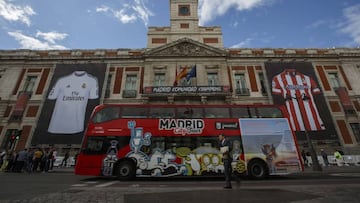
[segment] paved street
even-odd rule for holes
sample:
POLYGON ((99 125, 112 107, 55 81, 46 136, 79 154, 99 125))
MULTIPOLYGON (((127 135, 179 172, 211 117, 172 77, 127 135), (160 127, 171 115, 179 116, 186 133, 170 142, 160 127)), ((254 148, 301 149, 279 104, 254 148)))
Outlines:
POLYGON ((164 179, 137 179, 134 181, 123 182, 115 179, 78 176, 73 175, 72 169, 58 169, 53 173, 22 174, 8 173, 0 173, 1 186, 0 187, 0 202, 7 202, 11 203, 16 202, 74 202, 109 202, 130 203, 135 202, 139 203, 144 202, 187 202, 187 203, 198 202, 262 202, 267 201, 278 202, 358 202, 360 198, 360 167, 338 167, 326 168, 321 172, 315 172, 307 168, 304 173, 291 175, 283 177, 273 177, 267 180, 258 181, 250 180, 242 180, 240 184, 233 182, 233 189, 227 190, 222 188, 223 182, 222 178, 178 179, 180 178, 164 179))

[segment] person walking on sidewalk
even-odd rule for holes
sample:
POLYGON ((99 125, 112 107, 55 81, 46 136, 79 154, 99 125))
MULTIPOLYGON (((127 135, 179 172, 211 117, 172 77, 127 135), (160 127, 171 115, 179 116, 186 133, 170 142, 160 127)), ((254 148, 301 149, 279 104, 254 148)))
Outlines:
POLYGON ((66 151, 66 152, 63 159, 61 163, 61 167, 67 167, 67 161, 69 157, 69 151, 66 151))
POLYGON ((230 150, 231 145, 230 141, 226 139, 224 135, 222 134, 221 133, 218 137, 220 142, 219 147, 222 154, 222 159, 224 166, 225 184, 224 188, 229 189, 233 188, 232 187, 231 182, 231 177, 232 171, 231 166, 232 158, 230 155, 231 148, 230 150))
POLYGON ((329 165, 328 156, 326 152, 325 153, 324 149, 321 149, 321 155, 323 159, 324 163, 324 164, 327 168, 329 165))
POLYGON ((342 166, 343 165, 342 161, 343 159, 341 153, 337 150, 335 150, 334 155, 334 156, 336 160, 336 162, 338 166, 342 166))

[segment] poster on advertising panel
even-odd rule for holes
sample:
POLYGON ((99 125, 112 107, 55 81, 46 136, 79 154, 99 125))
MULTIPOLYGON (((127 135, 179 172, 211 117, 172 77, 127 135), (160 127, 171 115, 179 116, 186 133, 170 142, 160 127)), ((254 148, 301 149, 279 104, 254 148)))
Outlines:
POLYGON ((101 91, 103 86, 106 69, 106 64, 57 64, 46 97, 33 137, 32 142, 33 145, 42 144, 80 144, 82 139, 84 130, 86 127, 87 122, 94 107, 99 104, 101 96, 101 91))
POLYGON ((297 136, 298 140, 306 140, 305 133, 307 131, 313 140, 336 140, 337 138, 336 131, 331 116, 330 112, 327 106, 323 92, 320 86, 313 67, 311 63, 305 62, 296 62, 290 63, 280 62, 278 63, 265 63, 265 67, 274 103, 285 106, 289 115, 290 126, 297 136))
POLYGON ((295 141, 288 122, 285 118, 267 118, 265 119, 239 119, 241 133, 243 142, 244 152, 246 155, 246 161, 256 157, 263 157, 268 166, 270 174, 297 172, 301 171, 301 164, 299 160, 298 153, 295 141))

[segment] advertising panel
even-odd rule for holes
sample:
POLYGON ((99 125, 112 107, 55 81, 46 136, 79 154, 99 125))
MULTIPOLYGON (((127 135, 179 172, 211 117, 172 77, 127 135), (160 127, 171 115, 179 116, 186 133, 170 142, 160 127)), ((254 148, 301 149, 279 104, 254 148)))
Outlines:
POLYGON ((277 104, 284 105, 287 109, 290 119, 290 125, 292 129, 296 133, 298 140, 306 140, 305 131, 307 131, 312 140, 334 140, 338 139, 331 115, 326 103, 325 98, 319 84, 312 64, 307 62, 299 62, 289 63, 281 62, 279 63, 265 63, 265 67, 274 103, 277 104))
POLYGON ((106 69, 106 64, 58 64, 55 69, 43 107, 33 136, 32 143, 33 145, 40 144, 80 144, 82 140, 84 130, 87 122, 94 107, 99 104, 101 96, 101 91, 103 86, 106 69))
POLYGON ((276 174, 296 172, 301 171, 301 165, 298 157, 298 153, 292 133, 287 120, 283 118, 277 118, 273 119, 240 119, 240 131, 241 131, 245 156, 246 161, 250 160, 255 157, 263 157, 268 166, 270 174, 276 174))

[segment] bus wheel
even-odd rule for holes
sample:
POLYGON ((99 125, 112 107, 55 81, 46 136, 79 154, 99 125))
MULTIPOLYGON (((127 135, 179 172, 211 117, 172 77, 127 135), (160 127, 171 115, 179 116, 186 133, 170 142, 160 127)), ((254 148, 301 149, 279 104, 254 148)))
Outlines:
POLYGON ((135 178, 136 172, 136 167, 134 163, 130 161, 123 161, 119 163, 117 167, 117 176, 119 180, 130 180, 134 178, 135 178))
POLYGON ((268 167, 267 166, 265 162, 261 160, 254 160, 250 162, 248 166, 248 174, 249 174, 251 178, 256 179, 263 179, 267 177, 269 173, 268 167))

